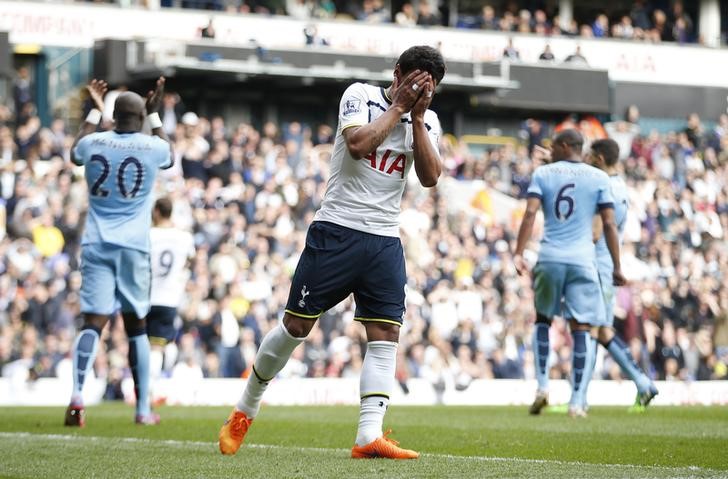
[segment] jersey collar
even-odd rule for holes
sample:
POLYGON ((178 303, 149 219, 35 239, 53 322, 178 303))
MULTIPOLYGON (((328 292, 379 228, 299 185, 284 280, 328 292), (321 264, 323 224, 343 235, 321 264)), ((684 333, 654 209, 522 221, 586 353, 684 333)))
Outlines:
POLYGON ((380 87, 380 92, 382 97, 386 102, 386 103, 391 105, 392 102, 387 93, 387 91, 384 87, 380 87))

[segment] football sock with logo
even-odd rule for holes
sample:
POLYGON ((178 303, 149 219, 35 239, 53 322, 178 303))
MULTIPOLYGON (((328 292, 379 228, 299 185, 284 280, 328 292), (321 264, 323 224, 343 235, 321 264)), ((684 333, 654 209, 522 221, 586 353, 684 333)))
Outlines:
POLYGON ((590 336, 588 331, 577 330, 571 332, 573 341, 572 362, 572 396, 570 402, 570 406, 582 406, 582 394, 586 388, 587 381, 585 372, 588 353, 588 344, 590 336))
POLYGON ((382 435, 382 428, 384 416, 389 403, 389 399, 394 386, 398 343, 387 341, 370 341, 368 345, 362 367, 360 379, 360 416, 356 441, 357 446, 363 446, 370 443, 382 435))
POLYGON ((137 402, 136 405, 136 415, 148 415, 151 411, 149 392, 150 376, 150 344, 146 332, 139 334, 129 334, 129 344, 128 359, 132 374, 137 402))
POLYGON ((77 336, 72 349, 73 375, 73 388, 72 392, 71 403, 78 404, 82 404, 82 392, 85 381, 93 366, 98 348, 100 330, 92 326, 86 325, 77 336))
POLYGON ((643 392, 650 388, 651 380, 643 373, 634 360, 630 352, 628 347, 620 337, 615 335, 610 342, 605 345, 606 348, 615 361, 632 381, 634 381, 639 391, 643 392))
POLYGON ((534 331, 532 341, 535 365, 535 369, 538 386, 539 391, 548 391, 549 382, 548 371, 548 359, 550 350, 549 339, 549 324, 538 322, 534 324, 534 331))
POLYGON ((244 392, 236 406, 238 410, 243 411, 251 419, 255 417, 259 411, 261 398, 269 383, 286 364, 293 351, 305 339, 292 336, 281 322, 278 327, 273 328, 264 338, 257 353, 252 372, 247 382, 244 392))

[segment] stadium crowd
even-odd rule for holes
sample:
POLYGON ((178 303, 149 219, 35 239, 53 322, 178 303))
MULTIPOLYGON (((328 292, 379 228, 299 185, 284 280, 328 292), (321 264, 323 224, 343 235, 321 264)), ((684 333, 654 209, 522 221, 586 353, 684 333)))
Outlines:
MULTIPOLYGON (((158 193, 173 199, 175 226, 193 232, 197 249, 179 316, 180 331, 164 371, 169 376, 191 374, 208 377, 238 377, 247 375, 262 335, 279 321, 286 302, 291 274, 304 244, 306 230, 325 190, 335 125, 265 124, 260 130, 249 124, 230 125, 221 117, 203 118, 190 111, 178 117, 174 112, 175 95, 168 94, 163 115, 164 127, 173 139, 178 162, 158 181, 158 193)), ((404 386, 408 378, 425 378, 438 388, 466 388, 474 378, 534 378, 530 332, 535 315, 530 280, 516 275, 511 256, 518 219, 532 170, 542 161, 538 148, 559 126, 532 119, 524 122, 519 141, 477 152, 448 134, 440 142, 446 177, 440 185, 484 183, 467 208, 454 208, 444 186, 426 191, 411 181, 404 197, 401 228, 408 266, 408 307, 401 337, 397 377, 404 386), (507 220, 495 212, 498 197, 513 197, 516 204, 507 220)), ((589 139, 609 134, 619 142, 631 198, 622 265, 632 284, 619 289, 616 325, 647 372, 657 380, 728 379, 728 170, 728 116, 722 115, 713 129, 704 127, 698 115, 690 115, 683 130, 664 134, 640 132, 635 109, 628 120, 609 123, 602 129, 576 122, 589 139)), ((0 105, 0 365, 2 376, 29 379, 70 375, 70 348, 80 321, 78 258, 87 197, 82 171, 68 161, 73 135, 61 119, 44 129, 22 90, 16 90, 17 116, 10 107, 0 105)), ((318 326, 297 350, 280 376, 357 377, 362 363, 365 330, 355 322, 351 298, 323 315, 318 326)), ((123 323, 117 319, 104 331, 94 373, 108 380, 107 398, 120 397, 120 381, 129 374, 123 323)), ((552 378, 569 378, 571 337, 563 320, 551 327, 552 378)), ((597 377, 619 379, 619 367, 602 352, 596 367, 597 377)))
POLYGON ((394 10, 382 0, 364 0, 353 2, 329 0, 109 0, 105 3, 116 3, 126 6, 136 5, 152 9, 172 7, 241 13, 286 15, 302 20, 317 20, 328 19, 353 20, 371 23, 393 23, 404 27, 421 26, 450 26, 458 28, 479 29, 519 33, 533 33, 546 36, 559 35, 587 38, 613 38, 652 42, 701 43, 694 20, 685 10, 683 1, 679 0, 670 3, 670 8, 662 9, 661 3, 641 0, 634 0, 628 10, 605 5, 602 11, 591 17, 579 15, 567 22, 562 22, 553 4, 548 8, 529 8, 528 2, 508 1, 486 2, 479 12, 457 12, 455 23, 451 24, 447 2, 439 2, 439 8, 435 8, 430 1, 415 1, 403 3, 400 10, 394 10))

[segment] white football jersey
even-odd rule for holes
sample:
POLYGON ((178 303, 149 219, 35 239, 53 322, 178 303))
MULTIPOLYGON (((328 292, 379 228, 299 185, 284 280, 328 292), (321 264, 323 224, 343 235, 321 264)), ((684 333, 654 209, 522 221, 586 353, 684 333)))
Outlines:
MULTIPOLYGON (((384 88, 361 83, 355 83, 347 88, 340 102, 338 127, 331 162, 331 173, 321 207, 315 214, 314 221, 327 221, 360 231, 385 236, 399 237, 400 205, 408 173, 413 165, 413 133, 411 116, 409 112, 401 116, 400 122, 376 150, 363 158, 353 158, 346 145, 342 132, 347 128, 365 125, 375 120, 386 111, 391 103, 384 88)), ((430 141, 439 154, 438 146, 441 129, 438 117, 433 111, 427 109, 424 118, 430 141)))
POLYGON ((189 272, 187 266, 188 259, 192 258, 195 254, 194 240, 191 233, 174 228, 165 228, 153 227, 150 232, 151 247, 150 256, 152 268, 151 306, 163 306, 177 308, 180 304, 185 291, 186 283, 189 277, 189 272))

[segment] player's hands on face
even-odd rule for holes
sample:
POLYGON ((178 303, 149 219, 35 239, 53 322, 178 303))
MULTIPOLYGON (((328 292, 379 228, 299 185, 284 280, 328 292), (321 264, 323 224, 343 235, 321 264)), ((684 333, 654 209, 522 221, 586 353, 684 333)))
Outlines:
POLYGON ((413 118, 422 119, 426 111, 429 107, 433 98, 435 89, 434 80, 430 74, 428 73, 422 89, 422 92, 419 98, 415 103, 411 111, 413 118))
POLYGON ((100 80, 92 79, 86 87, 93 102, 96 109, 103 112, 104 108, 104 97, 108 89, 108 85, 106 81, 100 80))
POLYGON ((521 255, 517 254, 513 256, 514 265, 518 274, 522 276, 528 275, 529 271, 528 265, 525 260, 521 255))
POLYGON ((146 96, 146 108, 147 114, 158 112, 161 104, 164 93, 165 78, 162 76, 156 81, 156 87, 154 91, 149 91, 146 96))
POLYGON ((615 269, 613 272, 613 281, 614 285, 619 286, 623 286, 627 284, 627 281, 622 272, 621 269, 615 269))
POLYGON ((401 109, 405 113, 411 111, 413 107, 423 92, 424 85, 427 80, 429 73, 418 70, 414 70, 408 74, 402 79, 398 81, 396 77, 393 83, 391 91, 392 97, 392 105, 401 109))

